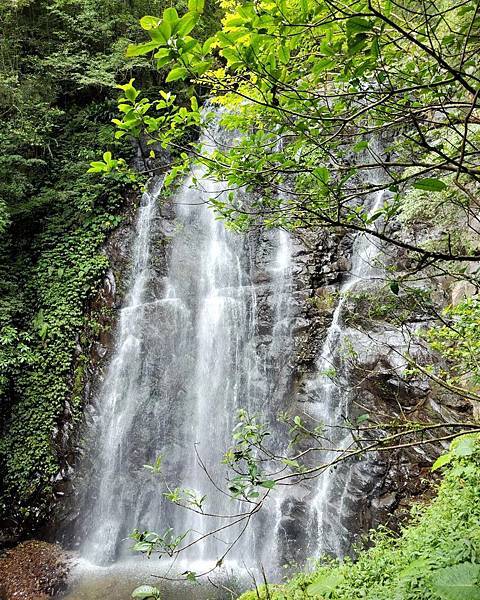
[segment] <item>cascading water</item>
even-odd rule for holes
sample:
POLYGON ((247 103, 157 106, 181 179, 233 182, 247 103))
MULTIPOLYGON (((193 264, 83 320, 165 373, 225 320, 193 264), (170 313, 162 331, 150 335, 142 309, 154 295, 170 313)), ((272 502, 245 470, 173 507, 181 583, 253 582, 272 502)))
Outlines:
MULTIPOLYGON (((325 435, 332 450, 324 453, 321 462, 326 465, 339 457, 342 450, 346 448, 353 439, 345 425, 345 418, 350 414, 350 405, 348 361, 343 361, 342 352, 349 352, 344 346, 346 341, 345 332, 342 320, 348 293, 365 283, 371 284, 382 272, 376 262, 381 250, 377 239, 367 235, 360 235, 355 239, 352 250, 352 256, 350 273, 339 289, 339 298, 317 362, 317 377, 309 383, 309 393, 313 402, 309 411, 312 417, 325 426, 325 435)), ((317 525, 318 536, 317 555, 328 553, 334 556, 341 557, 347 552, 351 543, 351 532, 348 525, 348 518, 355 509, 355 502, 349 497, 351 480, 355 471, 351 464, 347 463, 327 470, 319 478, 312 504, 313 509, 312 514, 317 525), (354 505, 346 510, 349 503, 354 505)), ((370 207, 370 214, 377 212, 384 202, 385 191, 377 192, 370 207)), ((359 465, 364 467, 366 463, 359 465)))
MULTIPOLYGON (((226 469, 222 463, 223 454, 229 446, 238 408, 261 415, 275 434, 277 413, 290 409, 295 399, 299 374, 295 367, 296 331, 306 331, 305 306, 309 293, 309 267, 305 263, 305 248, 284 231, 255 230, 244 236, 229 231, 208 206, 208 198, 222 196, 224 185, 205 179, 199 169, 160 207, 161 180, 143 197, 137 220, 128 292, 119 318, 112 356, 95 402, 95 421, 87 433, 86 456, 83 490, 79 499, 78 537, 82 538, 81 553, 92 564, 107 564, 130 556, 128 536, 135 529, 162 532, 171 527, 175 536, 188 532, 181 545, 200 540, 183 554, 191 570, 195 562, 212 567, 236 538, 244 523, 203 538, 204 534, 228 524, 226 517, 246 510, 217 488, 226 488, 226 469), (202 507, 207 516, 173 505, 162 493, 177 488, 207 496, 202 507), (146 467, 161 457, 161 475, 155 477, 146 467), (160 243, 162 260, 156 261, 160 243)), ((316 484, 303 484, 274 492, 255 521, 235 543, 227 558, 239 567, 263 564, 270 572, 285 562, 302 561, 317 551, 343 555, 350 540, 343 516, 345 505, 351 502, 349 480, 355 472, 348 466, 339 472, 324 474, 316 484)), ((373 241, 362 236, 354 242, 351 274, 341 287, 340 296, 316 366, 318 376, 308 383, 309 414, 330 427, 332 443, 341 448, 349 442, 339 426, 348 412, 349 400, 325 373, 338 364, 343 337, 342 314, 347 291, 375 275, 374 261, 378 251, 373 241)), ((226 145, 233 142, 214 122, 205 134, 205 145, 226 145)), ((288 440, 272 435, 278 454, 284 453, 288 440)), ((348 387, 348 373, 340 366, 336 379, 348 387)), ((383 199, 379 193, 371 210, 376 210, 383 199)))
MULTIPOLYGON (((155 272, 153 240, 156 223, 161 220, 159 205, 161 181, 142 199, 134 245, 129 292, 120 316, 114 352, 97 399, 97 422, 90 434, 91 480, 83 502, 81 520, 88 532, 82 546, 82 555, 97 565, 109 562, 129 553, 126 538, 135 528, 163 533, 170 526, 177 535, 188 531, 184 545, 228 522, 219 516, 205 516, 177 507, 164 497, 165 486, 189 489, 205 495, 204 512, 219 515, 233 515, 246 509, 215 488, 206 473, 225 489, 226 480, 222 457, 230 442, 238 408, 264 413, 267 406, 280 406, 289 369, 286 351, 291 344, 289 311, 291 288, 290 270, 291 250, 289 236, 284 232, 262 232, 246 237, 228 231, 206 204, 209 197, 221 194, 223 185, 204 179, 198 171, 182 185, 173 198, 175 218, 170 223, 167 269, 162 278, 155 272), (144 467, 162 456, 162 476, 155 478, 144 467), (265 311, 274 324, 268 340, 257 332, 265 326, 265 311), (263 265, 256 264, 259 252, 263 254, 263 265)), ((229 555, 240 564, 270 563, 273 557, 261 541, 265 531, 272 531, 278 518, 278 504, 241 537, 229 555)), ((239 527, 200 540, 185 556, 190 560, 216 562, 239 533, 239 527)), ((217 138, 226 135, 216 128, 206 134, 217 138)))

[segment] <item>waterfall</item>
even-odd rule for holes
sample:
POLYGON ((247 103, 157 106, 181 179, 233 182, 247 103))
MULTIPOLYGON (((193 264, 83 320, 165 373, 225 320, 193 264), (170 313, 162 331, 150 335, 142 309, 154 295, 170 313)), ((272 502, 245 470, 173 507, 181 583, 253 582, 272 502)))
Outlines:
MULTIPOLYGON (((367 235, 358 235, 354 241, 352 251, 351 269, 339 290, 339 299, 334 311, 316 366, 317 377, 309 383, 309 392, 314 404, 310 408, 310 415, 325 427, 325 435, 330 445, 335 450, 324 452, 321 461, 324 465, 339 457, 338 451, 346 448, 352 440, 349 430, 344 428, 345 418, 349 415, 351 398, 348 392, 350 375, 348 366, 342 358, 343 345, 346 340, 342 319, 349 292, 365 283, 369 284, 383 272, 375 262, 382 250, 377 239, 367 235)), ((329 469, 319 476, 312 504, 314 520, 318 526, 317 555, 328 553, 334 556, 341 557, 347 552, 351 543, 351 533, 348 526, 348 518, 358 505, 350 496, 350 484, 354 474, 361 480, 361 474, 355 472, 354 466, 349 462, 329 469)), ((383 205, 386 191, 382 190, 376 193, 368 213, 373 214, 383 205)))
MULTIPOLYGON (((257 231, 245 236, 228 231, 207 204, 209 197, 222 195, 224 184, 207 180, 197 168, 166 203, 174 213, 167 219, 160 205, 161 180, 142 198, 133 245, 130 288, 120 312, 114 348, 103 383, 95 399, 96 422, 89 433, 90 472, 80 512, 83 525, 87 532, 80 551, 91 563, 104 564, 128 556, 131 543, 124 540, 135 528, 163 533, 170 526, 176 536, 185 533, 184 546, 228 522, 223 516, 245 511, 245 506, 232 500, 214 486, 226 488, 226 466, 221 464, 224 452, 232 443, 231 435, 239 407, 262 414, 267 406, 280 408, 290 370, 286 349, 291 346, 289 307, 291 303, 291 251, 289 235, 282 231, 257 231), (192 490, 205 497, 204 512, 217 516, 203 516, 176 506, 164 497, 167 487, 192 490), (160 227, 167 249, 167 264, 160 269, 155 264, 155 233, 160 227), (152 464, 161 456, 161 475, 154 476, 144 465, 152 464)), ((240 564, 271 563, 273 554, 263 545, 264 537, 275 529, 279 507, 275 501, 236 544, 228 556, 240 564)), ((201 540, 185 554, 189 560, 216 562, 240 532, 238 526, 201 540)), ((206 133, 205 143, 222 143, 226 135, 214 124, 206 133)))
POLYGON ((161 189, 161 181, 157 181, 151 192, 144 195, 137 219, 136 235, 132 253, 131 286, 119 319, 115 353, 110 365, 101 394, 101 408, 100 421, 97 428, 98 438, 94 441, 98 444, 95 464, 98 488, 95 498, 95 504, 90 516, 92 534, 85 544, 85 553, 95 560, 104 556, 108 558, 113 556, 118 538, 122 533, 122 523, 127 517, 126 512, 130 506, 127 487, 121 477, 126 459, 125 437, 134 427, 137 415, 137 406, 145 402, 145 389, 148 378, 142 363, 142 341, 148 305, 145 301, 146 292, 150 276, 150 244, 152 224, 156 213, 156 201, 161 189))
MULTIPOLYGON (((182 547, 198 541, 182 555, 191 570, 196 563, 212 568, 234 541, 227 558, 235 567, 262 565, 271 572, 286 562, 301 562, 313 553, 345 554, 350 538, 345 516, 352 501, 350 479, 362 477, 349 465, 305 483, 275 490, 243 535, 236 540, 245 523, 221 530, 247 507, 226 495, 227 469, 221 459, 232 443, 232 433, 240 407, 258 415, 271 428, 275 453, 285 454, 288 441, 278 428, 277 414, 294 406, 300 375, 296 361, 298 331, 306 332, 306 299, 309 295, 309 266, 303 245, 284 231, 255 228, 246 235, 228 230, 207 204, 211 197, 222 198, 226 185, 207 179, 197 167, 168 199, 162 197, 162 179, 158 179, 141 200, 132 247, 128 289, 119 317, 111 356, 94 401, 94 422, 86 434, 83 491, 79 496, 77 536, 81 539, 81 555, 92 564, 119 562, 131 555, 129 536, 134 529, 149 530, 161 534, 170 528, 175 536, 185 534, 182 547), (203 499, 203 514, 173 505, 164 494, 176 489, 203 499), (161 462, 160 474, 155 475, 146 466, 161 462), (216 535, 204 536, 213 530, 219 530, 216 535)), ((344 339, 343 312, 347 292, 377 274, 374 262, 379 251, 373 239, 359 235, 354 243, 351 272, 340 288, 340 295, 316 365, 317 376, 307 383, 310 415, 326 424, 335 447, 345 447, 351 438, 338 427, 349 410, 348 374, 339 352, 344 339), (338 365, 338 379, 344 388, 343 393, 325 372, 338 365)), ((236 141, 214 121, 204 134, 204 146, 222 147, 236 141)), ((379 193, 371 204, 374 212, 384 200, 379 193)))

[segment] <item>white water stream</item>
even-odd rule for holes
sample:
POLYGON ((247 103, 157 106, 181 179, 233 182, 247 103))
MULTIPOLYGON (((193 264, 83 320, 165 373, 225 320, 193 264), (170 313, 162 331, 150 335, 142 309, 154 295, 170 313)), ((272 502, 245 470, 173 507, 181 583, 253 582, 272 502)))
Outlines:
MULTIPOLYGON (((154 266, 153 231, 162 218, 159 210, 160 182, 143 198, 138 218, 130 278, 130 289, 120 315, 114 352, 96 402, 98 414, 91 454, 94 474, 82 510, 87 534, 80 551, 93 564, 104 564, 128 556, 130 543, 124 539, 136 528, 153 530, 161 535, 170 526, 176 535, 187 532, 183 546, 230 522, 221 515, 234 515, 249 509, 215 488, 208 476, 214 478, 217 486, 226 489, 226 468, 222 463, 223 454, 232 443, 232 432, 239 408, 265 415, 268 405, 278 405, 283 392, 280 382, 285 377, 290 341, 290 241, 285 232, 263 232, 260 240, 229 232, 205 203, 210 197, 222 194, 222 184, 204 180, 198 170, 181 186, 173 198, 175 215, 171 225, 167 272, 160 277, 154 266), (218 516, 205 516, 174 506, 163 495, 167 485, 198 492, 198 497, 205 495, 204 511, 218 516), (268 287, 267 317, 274 326, 267 341, 257 333, 265 323, 259 323, 258 294, 268 287), (162 474, 154 477, 143 465, 152 464, 162 455, 162 474), (262 269, 265 284, 254 284, 253 277, 262 269), (262 265, 255 264, 259 246, 264 256, 262 265), (194 178, 201 182, 195 187, 191 186, 194 178)), ((274 530, 279 508, 274 506, 242 536, 228 556, 239 565, 272 561, 271 551, 263 544, 263 536, 274 530)), ((237 536, 244 523, 203 539, 184 555, 186 559, 213 566, 237 536)), ((208 134, 217 138, 223 134, 215 129, 208 134)))
MULTIPOLYGON (((356 237, 353 246, 350 272, 339 289, 339 298, 317 362, 317 377, 309 383, 310 393, 315 401, 309 412, 318 422, 325 425, 325 435, 328 439, 328 443, 334 450, 324 453, 322 463, 327 464, 339 457, 339 451, 346 448, 352 440, 350 433, 345 427, 345 419, 350 413, 350 398, 347 391, 349 380, 348 366, 342 358, 342 353, 347 353, 343 316, 348 294, 363 284, 371 284, 382 272, 376 261, 382 251, 377 238, 363 234, 356 237)), ((328 469, 319 477, 313 504, 318 532, 317 554, 329 553, 335 556, 343 556, 347 550, 350 541, 349 532, 341 521, 345 513, 344 505, 348 500, 349 481, 353 474, 353 468, 343 466, 328 469), (343 481, 341 476, 343 470, 343 481)), ((369 214, 375 213, 383 205, 385 193, 383 190, 375 194, 373 202, 369 209, 369 214)))

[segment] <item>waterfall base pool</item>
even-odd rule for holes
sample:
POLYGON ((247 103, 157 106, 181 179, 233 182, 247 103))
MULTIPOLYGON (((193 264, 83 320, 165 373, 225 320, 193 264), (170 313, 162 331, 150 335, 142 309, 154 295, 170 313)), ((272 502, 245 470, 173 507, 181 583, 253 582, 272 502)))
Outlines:
MULTIPOLYGON (((168 575, 166 567, 154 559, 138 561, 123 561, 107 567, 99 567, 82 560, 73 568, 68 589, 58 596, 58 600, 131 600, 132 591, 139 586, 145 584, 157 587, 161 593, 160 600, 235 600, 247 587, 252 587, 253 583, 244 576, 235 575, 232 569, 225 568, 208 578, 203 578, 197 582, 175 581, 155 577, 155 574, 174 578, 180 569, 176 565, 168 575)), ((191 570, 199 565, 190 565, 191 570)))

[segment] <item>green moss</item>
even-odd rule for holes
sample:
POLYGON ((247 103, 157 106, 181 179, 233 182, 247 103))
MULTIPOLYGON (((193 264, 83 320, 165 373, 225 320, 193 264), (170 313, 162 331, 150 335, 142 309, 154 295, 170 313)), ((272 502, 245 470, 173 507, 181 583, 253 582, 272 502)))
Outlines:
POLYGON ((4 383, 2 403, 4 407, 2 435, 0 442, 0 468, 3 479, 0 507, 1 517, 35 525, 46 517, 51 500, 52 482, 59 470, 59 432, 66 402, 70 401, 73 412, 68 418, 75 420, 80 416, 85 358, 77 357, 77 341, 83 331, 95 329, 86 310, 89 300, 96 291, 108 266, 108 259, 101 249, 109 234, 121 221, 120 213, 127 188, 123 181, 98 182, 86 174, 87 161, 72 161, 72 154, 81 147, 86 156, 92 155, 100 149, 95 137, 96 123, 89 120, 93 111, 89 108, 76 113, 82 124, 74 118, 60 141, 61 151, 56 157, 60 167, 53 181, 40 190, 40 195, 55 199, 37 232, 24 214, 12 224, 18 229, 28 223, 29 229, 24 246, 10 252, 10 267, 19 270, 9 289, 9 299, 3 306, 1 318, 12 331, 10 344, 4 337, 4 361, 0 366, 4 383), (21 303, 17 308, 14 300, 21 283, 21 303), (12 344, 25 340, 23 349, 12 344))
MULTIPOLYGON (((441 600, 432 584, 435 573, 447 567, 464 563, 480 563, 480 505, 478 498, 480 487, 480 451, 477 437, 477 449, 474 455, 456 459, 449 469, 439 487, 437 497, 427 506, 418 506, 413 510, 411 523, 406 526, 398 537, 383 528, 373 534, 373 548, 359 552, 356 562, 349 560, 331 565, 320 565, 310 573, 301 573, 283 585, 269 586, 269 597, 264 589, 260 591, 260 599, 283 600, 301 600, 314 597, 336 600, 441 600), (308 595, 308 586, 319 580, 335 583, 332 590, 321 595, 308 595)), ((258 600, 257 592, 251 591, 241 596, 241 600, 258 600)))

